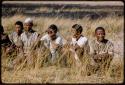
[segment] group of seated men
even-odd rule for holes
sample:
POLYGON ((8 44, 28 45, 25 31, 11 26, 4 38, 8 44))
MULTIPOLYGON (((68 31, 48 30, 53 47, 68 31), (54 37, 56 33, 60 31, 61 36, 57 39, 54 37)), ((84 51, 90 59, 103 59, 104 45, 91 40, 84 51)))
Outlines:
MULTIPOLYGON (((101 65, 101 63, 108 60, 111 61, 113 57, 114 53, 113 43, 106 39, 105 38, 105 29, 102 27, 97 27, 95 30, 95 37, 97 37, 90 42, 89 39, 82 34, 83 28, 82 26, 78 24, 74 24, 71 28, 71 34, 72 34, 69 40, 64 39, 64 37, 59 33, 59 29, 58 28, 55 24, 51 24, 46 30, 46 34, 44 35, 39 34, 35 31, 32 29, 33 25, 33 20, 30 18, 26 18, 28 19, 25 19, 24 23, 20 21, 17 21, 15 24, 15 31, 8 35, 4 33, 4 29, 2 25, 0 28, 0 39, 1 37, 0 43, 2 48, 2 52, 6 53, 11 53, 11 51, 16 50, 18 56, 13 62, 14 67, 15 65, 19 64, 19 62, 24 60, 25 58, 27 61, 28 65, 33 65, 34 61, 34 59, 32 56, 32 50, 37 47, 38 42, 42 42, 41 47, 45 49, 49 49, 50 55, 47 57, 49 57, 51 62, 52 62, 56 61, 57 57, 57 52, 60 51, 61 55, 67 51, 63 48, 67 45, 68 45, 68 48, 72 55, 72 57, 77 61, 75 62, 80 62, 80 56, 82 56, 85 54, 86 54, 90 55, 92 59, 91 60, 90 62, 94 62, 94 65, 99 66, 101 65)), ((38 49, 40 49, 40 48, 38 45, 38 49)))

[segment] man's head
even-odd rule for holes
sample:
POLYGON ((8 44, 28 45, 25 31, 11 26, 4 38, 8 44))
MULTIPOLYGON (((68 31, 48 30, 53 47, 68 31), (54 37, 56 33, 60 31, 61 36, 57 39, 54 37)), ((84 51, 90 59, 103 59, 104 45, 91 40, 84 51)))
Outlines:
POLYGON ((101 42, 102 41, 105 39, 105 29, 102 27, 97 27, 95 30, 95 35, 97 39, 97 40, 101 42))
POLYGON ((28 30, 32 29, 33 24, 33 20, 31 18, 27 18, 24 22, 24 30, 26 31, 30 31, 28 30))
POLYGON ((15 29, 17 33, 21 33, 23 29, 23 23, 21 21, 17 21, 15 24, 15 29))
POLYGON ((81 25, 75 24, 72 26, 71 32, 72 31, 74 39, 75 38, 76 38, 80 36, 82 32, 83 29, 81 25))
POLYGON ((56 34, 58 30, 57 26, 53 24, 49 26, 47 31, 49 36, 50 36, 51 40, 52 39, 56 38, 56 34))

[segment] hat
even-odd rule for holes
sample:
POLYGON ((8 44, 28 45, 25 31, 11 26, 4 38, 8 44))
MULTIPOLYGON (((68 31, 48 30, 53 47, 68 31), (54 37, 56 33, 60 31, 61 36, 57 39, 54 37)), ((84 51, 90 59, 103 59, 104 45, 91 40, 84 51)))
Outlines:
POLYGON ((24 22, 25 23, 33 23, 33 20, 30 18, 26 18, 24 22))

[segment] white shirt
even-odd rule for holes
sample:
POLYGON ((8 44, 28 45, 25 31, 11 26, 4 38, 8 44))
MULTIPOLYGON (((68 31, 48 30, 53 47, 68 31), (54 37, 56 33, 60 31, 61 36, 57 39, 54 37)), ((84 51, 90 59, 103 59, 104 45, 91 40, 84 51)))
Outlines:
POLYGON ((75 46, 76 44, 80 46, 81 47, 86 46, 84 45, 88 44, 88 39, 86 37, 82 36, 77 40, 75 39, 77 38, 72 38, 71 45, 75 46))
POLYGON ((38 37, 38 33, 36 32, 31 33, 31 34, 28 38, 25 32, 24 31, 21 35, 21 40, 24 46, 23 45, 24 51, 25 52, 27 53, 32 46, 36 41, 38 37))
MULTIPOLYGON (((48 34, 45 35, 39 40, 44 41, 44 45, 48 48, 49 48, 52 54, 53 52, 54 54, 55 50, 52 46, 52 42, 48 34)), ((64 45, 63 44, 63 40, 61 36, 57 35, 57 37, 55 41, 54 42, 54 43, 59 45, 60 46, 64 45)))
POLYGON ((21 38, 22 37, 18 36, 17 32, 12 32, 9 36, 10 41, 17 46, 20 46, 22 42, 21 43, 21 38))

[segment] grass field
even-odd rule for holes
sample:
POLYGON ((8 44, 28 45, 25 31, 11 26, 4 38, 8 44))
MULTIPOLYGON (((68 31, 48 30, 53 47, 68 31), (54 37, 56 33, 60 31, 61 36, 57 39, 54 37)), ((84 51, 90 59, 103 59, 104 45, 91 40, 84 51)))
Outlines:
MULTIPOLYGON (((22 7, 15 5, 8 5, 8 8, 5 3, 2 9, 2 25, 4 26, 6 34, 10 34, 14 29, 14 23, 18 20, 24 21, 26 19, 25 18, 29 17, 33 18, 34 22, 33 30, 34 28, 38 33, 43 34, 47 27, 52 24, 56 24, 58 26, 59 30, 59 31, 66 40, 67 40, 71 33, 70 32, 71 26, 76 23, 81 24, 83 27, 83 35, 87 37, 90 41, 95 38, 94 37, 94 32, 95 28, 99 26, 103 26, 105 28, 106 32, 106 38, 107 38, 113 42, 115 54, 108 71, 105 76, 97 76, 97 74, 92 74, 91 76, 87 76, 85 67, 87 60, 85 60, 83 65, 79 68, 80 67, 70 67, 72 68, 62 67, 58 65, 57 65, 45 67, 39 67, 40 62, 39 61, 35 63, 35 68, 30 70, 26 67, 23 67, 23 63, 19 64, 16 70, 8 70, 5 67, 9 65, 13 58, 12 56, 9 56, 4 59, 2 59, 2 73, 1 78, 3 83, 122 83, 124 78, 124 56, 123 58, 124 47, 123 43, 124 39, 124 31, 123 33, 124 27, 124 23, 123 6, 112 6, 110 3, 110 8, 105 8, 105 6, 101 6, 101 7, 97 5, 93 6, 89 6, 69 4, 64 7, 64 5, 58 6, 60 5, 53 4, 49 5, 35 6, 33 3, 28 6, 31 6, 32 8, 29 7, 24 4, 24 6, 22 7), (4 16, 5 13, 9 13, 5 15, 4 16)), ((36 56, 36 61, 39 57, 37 56, 44 56, 39 52, 36 56)))

